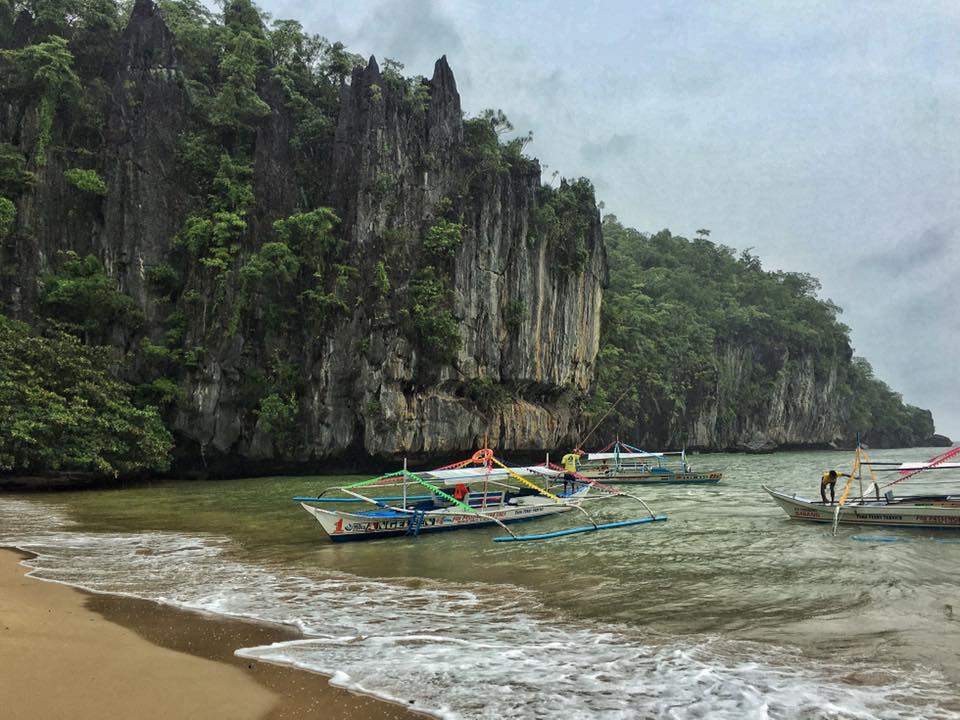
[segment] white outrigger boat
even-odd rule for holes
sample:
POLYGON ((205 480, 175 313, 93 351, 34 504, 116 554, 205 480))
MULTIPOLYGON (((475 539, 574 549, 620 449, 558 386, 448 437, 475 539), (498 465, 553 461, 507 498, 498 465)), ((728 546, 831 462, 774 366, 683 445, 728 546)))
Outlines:
POLYGON ((807 498, 762 486, 791 518, 823 523, 833 523, 835 533, 839 523, 901 527, 960 530, 960 489, 956 493, 896 495, 886 488, 915 477, 924 471, 960 470, 960 463, 947 461, 960 453, 960 448, 954 448, 924 463, 872 462, 863 449, 858 446, 852 472, 836 504, 807 498), (882 485, 878 480, 875 472, 896 472, 900 476, 882 485), (864 489, 862 469, 868 467, 871 481, 864 489), (849 496, 854 481, 859 481, 859 495, 849 496))
POLYGON ((581 457, 579 465, 579 472, 587 478, 600 480, 611 485, 628 484, 646 485, 687 484, 718 484, 722 478, 722 473, 716 470, 696 471, 687 463, 685 450, 676 452, 647 452, 623 442, 618 439, 598 452, 586 454, 581 457))
POLYGON ((328 489, 317 496, 292 498, 316 519, 333 542, 341 542, 494 526, 500 526, 508 535, 494 538, 497 542, 537 540, 661 521, 667 516, 654 514, 643 500, 580 476, 564 480, 563 473, 546 465, 518 467, 509 467, 498 460, 488 448, 462 462, 432 471, 412 473, 406 469, 368 480, 328 489), (625 496, 640 503, 646 512, 642 517, 608 523, 598 523, 583 506, 586 502, 625 496), (508 524, 551 516, 572 511, 585 517, 590 524, 537 535, 516 535, 508 524), (323 505, 336 503, 369 504, 377 507, 371 510, 326 509, 323 505), (422 494, 411 494, 411 489, 422 494))

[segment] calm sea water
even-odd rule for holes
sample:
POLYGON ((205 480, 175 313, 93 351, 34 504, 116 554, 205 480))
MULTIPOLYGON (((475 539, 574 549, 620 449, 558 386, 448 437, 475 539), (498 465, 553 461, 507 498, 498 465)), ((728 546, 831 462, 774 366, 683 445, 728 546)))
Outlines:
MULTIPOLYGON (((841 526, 835 538, 830 528, 791 521, 760 488, 761 483, 816 495, 819 475, 826 467, 849 468, 851 456, 841 452, 797 452, 763 456, 705 455, 692 457, 695 467, 725 471, 720 486, 634 488, 667 522, 533 543, 493 544, 496 528, 334 546, 291 497, 343 482, 343 478, 310 477, 157 484, 149 487, 36 496, 0 495, 0 543, 37 553, 33 574, 97 591, 128 594, 195 609, 296 625, 305 639, 268 647, 237 649, 242 655, 330 673, 337 684, 404 702, 447 718, 960 718, 960 609, 957 605, 960 534, 841 526), (872 541, 878 534, 896 538, 895 542, 872 541)), ((639 515, 629 500, 617 500, 593 505, 598 516, 609 521, 639 515)), ((922 460, 937 454, 936 449, 874 452, 875 459, 922 460)), ((580 524, 568 515, 522 525, 532 533, 580 524)))

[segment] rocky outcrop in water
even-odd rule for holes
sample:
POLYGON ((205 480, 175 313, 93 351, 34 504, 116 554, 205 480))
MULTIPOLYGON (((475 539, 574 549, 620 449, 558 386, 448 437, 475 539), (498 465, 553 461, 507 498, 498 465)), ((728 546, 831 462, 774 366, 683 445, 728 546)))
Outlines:
POLYGON ((735 449, 750 452, 763 452, 785 446, 826 445, 844 437, 847 402, 838 392, 838 374, 843 372, 840 359, 825 370, 818 370, 813 357, 808 355, 792 361, 790 357, 784 357, 759 408, 753 412, 724 417, 723 408, 737 407, 742 401, 742 391, 755 359, 749 347, 723 347, 717 356, 718 378, 715 394, 704 402, 694 415, 687 441, 690 446, 702 448, 735 449))
POLYGON ((693 449, 754 453, 767 453, 782 449, 834 449, 855 447, 857 434, 869 447, 951 446, 950 437, 933 435, 934 422, 930 411, 898 404, 893 410, 906 413, 909 419, 898 426, 864 431, 865 425, 856 419, 857 399, 850 391, 851 352, 849 347, 835 356, 806 354, 793 359, 787 352, 770 367, 770 360, 758 357, 754 347, 720 344, 715 356, 716 380, 691 396, 689 403, 650 428, 640 443, 650 447, 685 447, 693 449), (761 378, 762 392, 757 393, 758 377, 761 378))

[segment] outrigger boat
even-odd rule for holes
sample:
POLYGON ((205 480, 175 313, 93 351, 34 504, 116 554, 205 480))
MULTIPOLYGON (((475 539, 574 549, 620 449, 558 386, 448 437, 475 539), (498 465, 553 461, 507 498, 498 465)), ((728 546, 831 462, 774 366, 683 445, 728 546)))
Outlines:
POLYGON ((960 470, 960 462, 947 462, 960 454, 960 447, 954 448, 923 463, 873 462, 858 443, 850 476, 836 504, 826 503, 762 486, 765 491, 794 519, 833 524, 835 533, 838 523, 900 527, 914 527, 938 529, 960 529, 960 492, 943 494, 921 494, 896 496, 890 486, 912 479, 926 471, 960 470), (877 477, 876 472, 895 472, 899 476, 888 482, 881 484, 877 477), (865 489, 863 485, 863 467, 869 470, 870 481, 865 489), (859 482, 859 495, 849 496, 855 480, 859 482))
POLYGON ((643 500, 579 475, 573 480, 563 477, 564 473, 548 462, 538 466, 510 467, 498 460, 487 447, 464 461, 435 470, 413 473, 405 469, 367 480, 328 489, 316 496, 292 498, 316 519, 333 542, 341 542, 494 526, 500 526, 508 535, 494 538, 497 542, 537 540, 662 521, 668 517, 654 514, 643 500), (640 502, 646 512, 643 516, 616 522, 598 523, 583 506, 587 502, 624 497, 640 502), (574 511, 590 524, 536 535, 516 535, 508 524, 551 516, 574 511), (326 509, 323 504, 348 503, 375 505, 375 510, 355 510, 326 509), (411 494, 411 489, 422 494, 411 494))
POLYGON ((618 439, 601 450, 581 457, 579 468, 580 473, 586 477, 599 480, 612 485, 623 484, 651 485, 682 484, 718 484, 722 478, 722 473, 716 470, 696 471, 688 464, 685 451, 673 452, 648 452, 623 442, 618 439))

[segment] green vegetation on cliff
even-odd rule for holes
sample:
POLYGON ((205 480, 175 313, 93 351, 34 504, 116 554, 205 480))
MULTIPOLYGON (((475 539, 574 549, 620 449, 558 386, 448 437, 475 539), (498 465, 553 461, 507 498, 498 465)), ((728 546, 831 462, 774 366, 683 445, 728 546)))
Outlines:
POLYGON ((64 470, 82 470, 107 475, 127 474, 147 470, 162 471, 167 469, 173 442, 155 407, 136 407, 132 401, 134 388, 111 375, 111 351, 83 344, 74 335, 54 330, 46 337, 33 334, 29 327, 0 315, 0 429, 0 470, 24 473, 64 470))
POLYGON ((142 315, 131 298, 117 290, 116 283, 107 276, 100 262, 92 254, 82 258, 72 252, 68 252, 60 272, 46 275, 42 280, 41 309, 48 318, 64 323, 65 327, 90 343, 107 343, 111 332, 138 327, 142 319, 142 315))
POLYGON ((712 436, 723 448, 724 438, 742 437, 745 426, 753 417, 766 421, 775 395, 794 392, 787 382, 806 376, 818 386, 830 389, 827 397, 819 398, 822 420, 839 419, 835 439, 849 441, 858 431, 873 444, 920 443, 934 433, 929 413, 903 403, 902 398, 874 377, 867 360, 852 357, 847 327, 837 319, 840 309, 828 300, 818 299, 819 282, 807 274, 764 271, 758 257, 710 242, 707 230, 691 241, 664 231, 650 235, 625 227, 610 214, 602 222, 610 269, 610 283, 604 297, 595 415, 622 398, 604 424, 603 435, 619 435, 655 445, 698 442, 693 427, 706 415, 712 436))
POLYGON ((865 440, 874 445, 882 447, 919 445, 928 442, 934 433, 934 425, 929 411, 904 403, 902 396, 890 388, 885 382, 875 377, 868 361, 861 357, 854 357, 847 371, 846 388, 851 396, 850 413, 847 426, 851 432, 862 432, 865 440))

